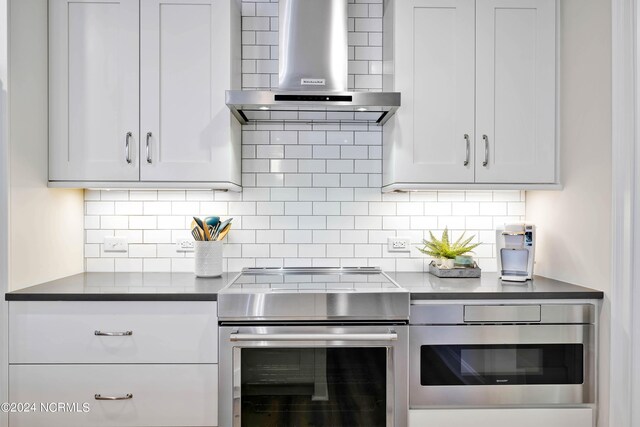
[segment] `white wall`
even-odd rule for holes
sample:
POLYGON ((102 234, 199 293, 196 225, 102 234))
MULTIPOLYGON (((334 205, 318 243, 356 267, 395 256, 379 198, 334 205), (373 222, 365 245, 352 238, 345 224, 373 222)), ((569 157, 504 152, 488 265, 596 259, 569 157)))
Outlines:
POLYGON ((13 290, 83 271, 83 236, 82 223, 83 207, 82 190, 51 190, 47 188, 48 162, 48 147, 47 4, 47 0, 10 0, 9 92, 10 192, 10 246, 9 267, 10 277, 9 288, 13 290))
POLYGON ((611 228, 611 0, 560 0, 561 8, 560 136, 561 146, 563 192, 527 192, 526 219, 538 225, 539 246, 536 255, 536 273, 605 291, 606 296, 601 317, 600 409, 599 426, 606 426, 608 417, 609 312, 611 228))
MULTIPOLYGON (((8 339, 7 335, 8 331, 7 325, 8 321, 8 305, 4 299, 4 294, 8 288, 8 161, 7 96, 7 78, 8 62, 7 49, 8 45, 7 8, 7 0, 0 0, 0 402, 8 402, 8 339)), ((8 415, 0 412, 0 427, 6 427, 8 422, 8 415)))

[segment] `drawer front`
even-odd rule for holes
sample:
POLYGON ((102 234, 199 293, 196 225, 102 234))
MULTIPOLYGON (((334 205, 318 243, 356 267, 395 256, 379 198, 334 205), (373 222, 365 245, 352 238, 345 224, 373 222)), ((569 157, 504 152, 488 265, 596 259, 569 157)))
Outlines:
POLYGON ((39 364, 62 363, 217 363, 217 304, 211 301, 195 302, 162 301, 158 302, 117 302, 57 301, 53 302, 39 301, 12 301, 9 305, 9 344, 10 364, 29 363, 39 364))
POLYGON ((593 412, 591 408, 583 407, 581 408, 540 408, 522 409, 518 408, 508 409, 451 409, 415 410, 409 411, 409 427, 452 427, 511 427, 515 426, 522 427, 564 427, 568 426, 577 427, 593 427, 593 412))
POLYGON ((212 364, 189 365, 11 365, 9 372, 9 396, 11 402, 36 402, 36 412, 9 413, 10 427, 74 427, 115 426, 119 427, 138 426, 217 426, 217 389, 218 365, 212 364), (61 402, 71 404, 70 409, 47 412, 40 407, 41 402, 49 404, 61 402), (131 398, 124 400, 95 400, 96 393, 106 397, 123 397, 130 393, 131 398), (83 412, 83 403, 88 403, 88 410, 83 412))

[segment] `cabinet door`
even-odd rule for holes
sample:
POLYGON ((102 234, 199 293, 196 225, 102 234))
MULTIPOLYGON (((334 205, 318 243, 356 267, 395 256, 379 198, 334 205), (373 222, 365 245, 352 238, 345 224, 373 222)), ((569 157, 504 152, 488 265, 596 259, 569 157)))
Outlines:
POLYGON ((143 0, 141 4, 141 130, 143 138, 141 145, 141 180, 146 181, 191 181, 198 182, 229 181, 231 142, 230 134, 231 116, 225 102, 225 91, 230 88, 230 37, 229 16, 230 0, 143 0))
POLYGON ((51 0, 49 4, 50 88, 50 167, 49 178, 53 181, 137 181, 139 177, 138 157, 139 95, 139 0, 51 0))
POLYGON ((555 36, 555 0, 477 0, 477 47, 476 66, 477 70, 476 115, 476 182, 487 183, 553 183, 556 179, 555 96, 556 47, 555 36))
POLYGON ((475 0, 404 0, 396 3, 396 84, 394 89, 402 93, 402 106, 398 111, 393 133, 396 182, 410 182, 449 183, 474 182, 474 56, 475 0))

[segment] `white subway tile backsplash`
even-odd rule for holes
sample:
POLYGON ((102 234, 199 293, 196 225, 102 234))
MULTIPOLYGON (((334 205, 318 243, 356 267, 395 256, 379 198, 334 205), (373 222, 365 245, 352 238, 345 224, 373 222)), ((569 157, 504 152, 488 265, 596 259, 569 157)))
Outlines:
POLYGON ((260 145, 256 147, 256 157, 259 158, 270 159, 268 158, 283 159, 284 157, 284 145, 260 145))
POLYGON ((303 131, 299 133, 299 144, 326 144, 326 132, 322 131, 303 131))
POLYGON ((299 197, 298 197, 300 201, 326 201, 326 188, 300 188, 299 191, 299 197))
MULTIPOLYGON (((120 259, 115 259, 115 272, 143 272, 143 259, 134 259, 122 258, 120 259)), ((158 270, 152 270, 155 271, 160 271, 158 270)))
POLYGON ((111 272, 111 273, 115 272, 115 258, 88 258, 85 260, 86 270, 90 272, 111 272))
POLYGON ((98 216, 85 216, 84 219, 84 226, 85 230, 96 229, 100 229, 100 217, 98 216))
POLYGON ((346 188, 326 188, 327 196, 327 200, 344 201, 354 201, 354 189, 346 188))
POLYGON ((269 244, 252 244, 250 245, 242 245, 242 258, 250 258, 269 257, 269 244))
POLYGON ((154 244, 129 244, 129 256, 135 258, 155 258, 157 254, 157 246, 154 244))
POLYGON ((186 190, 159 190, 158 193, 158 201, 184 201, 186 197, 186 190))
MULTIPOLYGON (((483 244, 475 251, 479 264, 484 270, 495 270, 495 227, 508 222, 523 221, 525 213, 525 193, 521 191, 434 191, 382 194, 382 128, 363 124, 340 124, 338 120, 355 118, 353 112, 331 113, 305 112, 298 116, 303 119, 312 119, 321 114, 334 123, 259 123, 242 129, 243 193, 214 192, 209 190, 85 190, 85 265, 87 271, 151 272, 155 271, 194 272, 193 253, 177 252, 177 239, 191 238, 189 228, 193 215, 234 217, 233 227, 225 243, 223 266, 228 272, 256 266, 379 266, 387 270, 424 271, 428 265, 426 257, 412 247, 410 254, 387 252, 387 238, 396 236, 409 238, 413 244, 419 244, 431 229, 437 237, 448 226, 454 239, 466 230, 483 244), (104 253, 103 246, 104 236, 122 236, 127 238, 130 251, 123 253, 104 253)), ((278 84, 278 0, 243 0, 242 5, 242 83, 246 89, 276 88, 278 84)), ((349 89, 354 90, 382 90, 382 0, 349 0, 349 89)), ((272 111, 272 117, 281 119, 292 114, 272 111)))
POLYGON ((302 159, 298 161, 298 168, 299 172, 304 173, 323 173, 327 170, 325 160, 308 160, 302 159))
MULTIPOLYGON (((298 172, 298 161, 290 159, 271 159, 270 162, 270 168, 271 172, 292 173, 298 172)), ((269 168, 269 164, 267 163, 267 169, 269 168)), ((306 172, 305 170, 300 172, 306 172)))
POLYGON ((124 190, 102 190, 100 196, 102 201, 124 201, 129 200, 129 196, 128 191, 124 190))
POLYGON ((97 244, 102 244, 105 237, 110 237, 114 236, 114 230, 85 230, 85 243, 90 244, 92 243, 97 244))
POLYGON ((284 175, 284 185, 287 187, 308 187, 312 185, 312 174, 296 174, 290 173, 284 175))
POLYGON ((100 226, 103 230, 114 229, 124 229, 128 228, 128 216, 101 216, 100 219, 100 226))
POLYGON ((298 256, 298 244, 274 244, 270 245, 271 257, 278 258, 278 257, 283 258, 294 258, 298 256))
POLYGON ((172 211, 172 202, 166 202, 154 201, 152 202, 144 202, 143 209, 143 215, 171 215, 172 211))
POLYGON ((340 239, 341 243, 345 243, 364 244, 368 243, 368 230, 342 230, 340 233, 340 239))
POLYGON ((298 220, 300 229, 326 229, 326 217, 322 216, 299 216, 298 220))
POLYGON ((90 201, 85 202, 85 211, 86 215, 112 215, 115 213, 115 209, 114 202, 90 201))
POLYGON ((290 243, 288 244, 294 243, 301 244, 308 243, 312 243, 312 231, 308 230, 285 230, 285 243, 290 243))

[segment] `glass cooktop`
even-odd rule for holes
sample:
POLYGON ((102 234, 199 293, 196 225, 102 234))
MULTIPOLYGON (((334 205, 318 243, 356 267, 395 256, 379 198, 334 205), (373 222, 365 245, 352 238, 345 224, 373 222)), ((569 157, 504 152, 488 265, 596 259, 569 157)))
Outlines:
POLYGON ((295 292, 299 293, 336 292, 362 292, 366 293, 375 292, 406 292, 377 267, 355 267, 353 268, 247 268, 227 287, 220 293, 284 293, 295 292))

